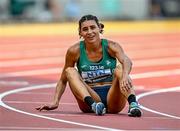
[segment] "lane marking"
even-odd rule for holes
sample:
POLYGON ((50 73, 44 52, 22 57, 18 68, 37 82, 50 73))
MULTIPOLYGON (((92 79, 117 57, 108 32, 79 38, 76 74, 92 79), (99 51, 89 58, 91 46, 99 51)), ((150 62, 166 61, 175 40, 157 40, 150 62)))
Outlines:
MULTIPOLYGON (((162 93, 171 92, 179 91, 180 90, 180 86, 176 86, 178 87, 171 87, 167 89, 162 89, 148 92, 137 95, 137 100, 138 100, 144 97, 151 95, 158 94, 162 93)), ((179 119, 180 121, 180 117, 171 115, 164 113, 153 110, 142 105, 140 105, 141 108, 147 111, 160 115, 172 118, 177 119, 179 119)))
MULTIPOLYGON (((18 77, 32 76, 43 75, 57 74, 61 74, 59 73, 62 72, 62 68, 49 68, 51 69, 47 69, 33 70, 24 71, 16 72, 6 73, 2 73, 0 76, 0 78, 18 77)), ((149 72, 136 74, 132 74, 130 75, 132 78, 133 79, 150 78, 153 77, 160 77, 165 76, 176 75, 180 75, 180 69, 175 69, 171 70, 167 70, 159 71, 149 72)))
POLYGON ((1 80, 0 83, 0 85, 7 86, 5 85, 12 86, 25 86, 29 85, 29 82, 25 81, 13 81, 5 80, 1 80))
POLYGON ((162 66, 167 65, 180 64, 180 60, 179 59, 180 57, 176 56, 178 57, 172 57, 158 58, 151 59, 139 60, 134 60, 134 62, 132 63, 134 63, 133 67, 139 67, 152 66, 150 67, 154 66, 158 66, 162 65, 160 66, 164 65, 162 66))
POLYGON ((54 56, 58 56, 63 55, 59 53, 65 52, 64 53, 64 55, 67 48, 61 47, 63 48, 51 48, 39 49, 24 51, 26 50, 14 52, 10 51, 12 52, 6 52, 1 54, 3 55, 0 55, 0 58, 5 59, 19 58, 28 57, 35 57, 39 56, 44 57, 42 56, 47 57, 54 56))
MULTIPOLYGON (((64 58, 65 57, 47 57, 43 58, 34 58, 22 60, 18 60, 2 61, 0 63, 0 67, 10 67, 27 66, 43 65, 46 64, 63 64, 64 58)), ((168 65, 173 64, 180 64, 179 58, 177 55, 176 57, 172 57, 158 58, 151 59, 139 60, 134 60, 134 67, 138 67, 151 66, 168 65)))
POLYGON ((167 51, 169 55, 170 54, 173 53, 176 57, 176 55, 180 55, 179 49, 180 50, 179 48, 175 48, 169 47, 170 48, 166 48, 162 49, 164 48, 160 49, 162 48, 148 49, 147 50, 143 49, 139 50, 135 51, 137 50, 133 51, 128 51, 128 55, 131 56, 135 56, 133 57, 138 58, 142 56, 145 58, 147 58, 143 56, 152 56, 150 57, 155 56, 160 56, 167 55, 167 51))
POLYGON ((31 59, 19 60, 13 60, 0 62, 0 67, 11 67, 26 66, 32 66, 37 65, 52 64, 58 64, 63 63, 60 61, 64 61, 64 57, 46 57, 44 58, 35 58, 31 59))
POLYGON ((169 76, 176 75, 180 75, 180 69, 175 69, 171 70, 167 70, 161 71, 148 72, 144 73, 135 74, 129 75, 133 78, 131 79, 136 79, 149 78, 160 77, 169 76))
MULTIPOLYGON (((20 113, 36 117, 41 118, 47 119, 50 120, 64 123, 71 124, 79 126, 88 127, 97 129, 106 130, 119 131, 123 131, 119 129, 108 128, 106 127, 92 125, 88 124, 86 124, 70 121, 65 120, 61 119, 52 118, 47 116, 44 116, 32 113, 26 112, 25 111, 14 108, 4 103, 2 100, 4 97, 12 94, 24 91, 32 90, 37 89, 47 88, 51 88, 56 86, 56 83, 52 83, 50 84, 38 85, 34 86, 26 87, 12 90, 5 92, 1 94, 0 95, 0 105, 7 109, 20 113)), ((99 116, 102 117, 104 116, 99 116)))
POLYGON ((22 71, 18 72, 4 73, 1 74, 0 77, 1 78, 16 77, 32 76, 37 75, 42 75, 53 74, 57 74, 61 72, 62 70, 62 68, 51 68, 47 69, 43 69, 37 70, 39 69, 35 70, 22 71))

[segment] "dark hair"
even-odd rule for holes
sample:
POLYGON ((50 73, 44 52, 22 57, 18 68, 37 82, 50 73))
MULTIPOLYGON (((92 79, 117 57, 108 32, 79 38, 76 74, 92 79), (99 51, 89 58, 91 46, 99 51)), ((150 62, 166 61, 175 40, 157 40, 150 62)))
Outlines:
POLYGON ((103 32, 104 25, 101 23, 99 23, 99 21, 97 17, 89 14, 90 15, 86 15, 82 16, 80 20, 79 21, 79 36, 80 34, 81 24, 85 21, 90 20, 94 20, 97 24, 100 29, 100 33, 104 33, 103 32))

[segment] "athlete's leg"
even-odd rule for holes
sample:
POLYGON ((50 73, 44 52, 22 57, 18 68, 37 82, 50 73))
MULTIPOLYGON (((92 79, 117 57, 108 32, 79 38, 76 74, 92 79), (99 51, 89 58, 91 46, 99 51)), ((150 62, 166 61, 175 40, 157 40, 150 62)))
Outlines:
POLYGON ((121 65, 118 65, 114 71, 114 76, 113 80, 112 85, 108 93, 107 98, 108 112, 111 113, 117 113, 121 111, 125 106, 127 99, 123 93, 121 91, 119 85, 119 79, 121 79, 122 75, 122 69, 121 65))
POLYGON ((100 98, 95 91, 94 91, 84 82, 76 69, 74 68, 68 67, 70 68, 66 69, 66 76, 68 80, 70 88, 71 88, 71 90, 78 100, 84 101, 84 99, 86 96, 90 96, 97 102, 101 101, 100 98))
POLYGON ((125 105, 127 100, 128 100, 132 112, 129 113, 134 113, 131 115, 136 116, 140 116, 141 114, 139 107, 136 104, 135 94, 133 86, 128 90, 126 90, 122 88, 121 88, 120 84, 122 76, 122 66, 119 64, 114 71, 114 79, 112 85, 112 86, 109 91, 108 94, 107 98, 108 108, 108 112, 114 113, 118 113, 119 112, 123 109, 125 105))
POLYGON ((70 88, 72 92, 77 100, 78 104, 80 108, 83 112, 90 112, 91 110, 90 106, 89 108, 88 106, 85 102, 85 98, 90 97, 92 97, 95 102, 97 103, 101 101, 101 100, 97 93, 92 89, 84 82, 76 69, 72 67, 70 67, 66 69, 66 76, 68 80, 70 88))

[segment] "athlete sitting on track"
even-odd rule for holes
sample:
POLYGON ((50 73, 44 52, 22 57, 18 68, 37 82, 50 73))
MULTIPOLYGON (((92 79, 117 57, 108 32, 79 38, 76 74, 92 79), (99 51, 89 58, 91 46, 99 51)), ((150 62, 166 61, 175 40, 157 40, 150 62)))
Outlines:
POLYGON ((125 106, 127 100, 129 104, 129 108, 128 115, 135 117, 140 117, 142 114, 141 110, 138 105, 134 91, 131 79, 129 76, 131 70, 132 64, 131 60, 127 57, 122 48, 117 42, 112 41, 105 39, 101 39, 100 35, 103 31, 104 25, 99 22, 96 16, 90 15, 84 15, 79 21, 79 34, 83 39, 83 41, 78 42, 68 49, 65 60, 65 65, 61 76, 56 87, 56 91, 52 105, 44 105, 35 109, 40 110, 52 110, 58 108, 59 102, 61 97, 64 92, 67 82, 69 82, 69 86, 75 97, 81 110, 86 113, 94 112, 98 115, 102 115, 106 113, 117 113, 121 111, 125 106), (77 70, 75 67, 76 64, 77 70), (119 62, 119 64, 116 63, 119 62))

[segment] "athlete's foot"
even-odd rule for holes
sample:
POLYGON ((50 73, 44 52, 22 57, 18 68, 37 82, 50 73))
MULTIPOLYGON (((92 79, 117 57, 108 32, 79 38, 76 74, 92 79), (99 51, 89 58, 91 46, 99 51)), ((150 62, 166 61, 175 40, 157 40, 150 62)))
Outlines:
POLYGON ((104 115, 106 113, 106 109, 103 103, 101 102, 97 102, 99 103, 93 103, 92 105, 92 109, 96 114, 97 115, 104 115))
POLYGON ((142 113, 142 112, 137 102, 132 102, 129 106, 129 108, 128 115, 132 117, 141 117, 142 113))

